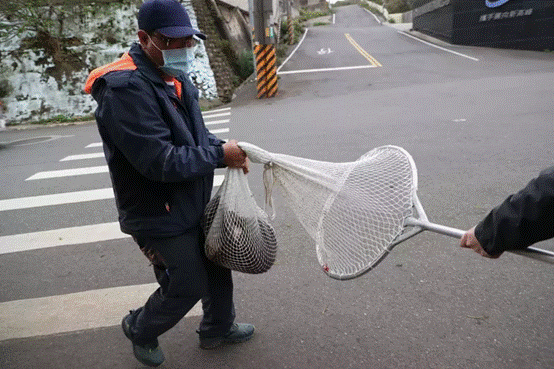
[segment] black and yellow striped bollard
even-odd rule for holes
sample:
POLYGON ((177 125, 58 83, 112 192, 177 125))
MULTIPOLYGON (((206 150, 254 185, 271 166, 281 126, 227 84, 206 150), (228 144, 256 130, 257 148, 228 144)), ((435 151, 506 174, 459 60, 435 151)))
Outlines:
POLYGON ((276 57, 275 46, 272 44, 257 44, 254 49, 256 59, 257 79, 257 98, 268 98, 276 96, 278 89, 276 65, 276 57))

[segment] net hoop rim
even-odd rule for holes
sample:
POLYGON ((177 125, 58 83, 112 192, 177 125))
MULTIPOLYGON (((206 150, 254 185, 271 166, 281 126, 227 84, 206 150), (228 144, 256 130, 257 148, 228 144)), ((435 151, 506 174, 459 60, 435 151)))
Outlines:
MULTIPOLYGON (((316 247, 316 252, 319 264, 326 275, 337 280, 349 280, 360 276, 372 270, 384 259, 399 242, 392 241, 383 251, 382 255, 376 259, 365 267, 360 269, 354 273, 344 274, 333 273, 321 258, 320 245, 318 241, 321 239, 320 232, 324 232, 321 227, 325 213, 322 214, 318 223, 316 247)), ((412 207, 415 207, 419 214, 426 218, 425 213, 421 214, 420 211, 423 211, 417 195, 418 181, 418 174, 414 159, 404 148, 394 145, 384 145, 375 148, 369 151, 357 159, 359 160, 372 152, 380 150, 392 149, 401 153, 407 160, 410 166, 412 174, 412 184, 411 195, 412 207)), ((414 229, 406 234, 406 238, 409 238, 422 231, 419 229, 414 229)), ((329 198, 326 203, 326 207, 330 207, 336 196, 336 194, 330 196, 333 200, 329 198)))

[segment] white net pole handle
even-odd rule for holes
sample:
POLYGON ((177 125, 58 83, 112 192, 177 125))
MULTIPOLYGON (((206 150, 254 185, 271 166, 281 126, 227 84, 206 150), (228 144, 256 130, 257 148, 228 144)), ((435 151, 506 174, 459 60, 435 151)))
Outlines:
MULTIPOLYGON (((410 217, 406 221, 406 225, 419 227, 433 232, 456 238, 461 238, 465 233, 465 231, 458 229, 432 223, 427 221, 415 219, 410 217)), ((554 252, 534 247, 529 247, 523 250, 510 250, 509 252, 530 258, 553 264, 554 264, 554 252)))
POLYGON ((420 227, 427 230, 437 233, 455 238, 461 238, 465 233, 465 231, 458 229, 432 223, 424 220, 420 220, 410 217, 406 219, 406 225, 420 227))

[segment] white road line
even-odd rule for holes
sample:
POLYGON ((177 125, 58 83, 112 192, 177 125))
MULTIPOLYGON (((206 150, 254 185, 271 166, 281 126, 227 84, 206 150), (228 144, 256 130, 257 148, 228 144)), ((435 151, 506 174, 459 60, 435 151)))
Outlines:
POLYGON ((211 125, 218 124, 229 123, 230 120, 226 119, 228 120, 220 120, 209 122, 205 122, 205 124, 206 126, 211 125))
POLYGON ((104 157, 104 153, 102 152, 98 153, 83 154, 75 155, 71 155, 64 158, 59 161, 67 161, 78 160, 87 159, 98 158, 102 158, 104 157))
MULTIPOLYGON (((159 288, 157 283, 117 287, 54 296, 12 301, 0 303, 0 341, 11 339, 41 336, 71 332, 88 329, 101 328, 120 325, 123 316, 130 309, 144 304, 152 292, 159 288)), ((186 317, 198 316, 202 315, 202 309, 200 301, 187 313, 186 317)))
POLYGON ((96 143, 92 143, 86 146, 86 148, 102 147, 103 145, 103 143, 101 142, 94 142, 96 143))
MULTIPOLYGON (((40 207, 84 202, 101 200, 114 198, 113 188, 108 188, 82 191, 62 193, 18 198, 0 200, 0 212, 14 210, 40 207)), ((214 175, 214 187, 220 186, 224 178, 224 175, 214 175)))
POLYGON ((365 11, 372 15, 379 24, 383 24, 382 23, 376 15, 372 12, 367 9, 363 8, 365 11))
POLYGON ((227 133, 231 130, 228 128, 222 128, 224 129, 220 129, 210 130, 211 133, 214 134, 227 133))
POLYGON ((0 237, 0 254, 19 252, 63 246, 74 245, 120 239, 126 238, 130 236, 121 232, 119 222, 106 223, 66 228, 29 233, 4 236, 0 237))
POLYGON ((25 180, 27 181, 32 180, 45 179, 65 177, 83 175, 102 173, 108 173, 108 166, 106 165, 104 166, 100 166, 79 168, 60 170, 39 172, 30 177, 25 180))
POLYGON ((474 61, 479 61, 479 59, 451 50, 442 47, 426 41, 422 40, 403 31, 396 31, 399 33, 418 41, 428 45, 447 52, 463 57, 467 58, 474 61))
POLYGON ((211 110, 203 112, 203 114, 209 114, 218 112, 231 110, 231 108, 229 107, 225 107, 227 108, 223 108, 211 110))
POLYGON ((218 117, 229 116, 231 115, 231 112, 226 112, 228 113, 221 113, 208 115, 204 115, 203 118, 206 119, 214 118, 218 117))
POLYGON ((361 65, 363 66, 341 67, 330 68, 312 69, 289 71, 280 72, 281 75, 288 74, 309 73, 324 72, 335 71, 350 70, 357 69, 376 68, 376 66, 374 65, 361 65))
MULTIPOLYGON (((306 28, 303 36, 296 47, 295 48, 292 52, 279 67, 276 72, 278 74, 279 74, 281 69, 288 61, 294 54, 300 46, 304 40, 308 31, 308 28, 306 28)), ((283 74, 285 73, 280 73, 283 74)))
POLYGON ((8 211, 13 210, 48 206, 82 202, 100 200, 112 198, 115 196, 112 188, 105 188, 101 189, 82 191, 61 193, 46 195, 8 199, 0 200, 0 211, 8 211))

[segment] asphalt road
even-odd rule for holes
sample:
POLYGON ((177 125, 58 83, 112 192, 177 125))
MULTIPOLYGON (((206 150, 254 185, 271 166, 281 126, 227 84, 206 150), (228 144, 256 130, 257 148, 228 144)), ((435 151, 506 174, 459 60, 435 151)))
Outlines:
MULTIPOLYGON (((466 47, 421 42, 399 28, 379 24, 373 16, 359 7, 339 7, 333 24, 309 28, 300 46, 280 68, 279 95, 273 99, 255 100, 255 83, 245 84, 224 113, 229 122, 208 127, 230 129, 219 136, 250 142, 267 150, 306 158, 338 162, 352 161, 374 147, 390 144, 401 146, 411 153, 419 169, 419 197, 431 221, 462 229, 470 228, 503 198, 522 187, 543 168, 552 164, 554 57, 548 53, 466 47)), ((554 327, 552 290, 554 267, 507 253, 494 262, 457 247, 456 239, 426 232, 399 245, 375 270, 350 281, 331 280, 319 268, 313 243, 276 190, 276 227, 279 244, 278 261, 268 273, 254 276, 235 273, 237 320, 255 323, 258 332, 250 342, 210 352, 199 350, 196 339, 197 315, 190 316, 160 338, 168 368, 548 368, 554 367, 554 327)), ((0 320, 0 368, 140 368, 117 323, 104 322, 96 299, 78 310, 80 292, 96 298, 118 287, 147 286, 155 281, 147 263, 130 239, 118 238, 0 254, 0 315, 9 310, 19 312, 22 336, 14 338, 8 322, 0 320), (61 333, 41 333, 35 325, 57 326, 44 308, 66 296, 73 297, 60 311, 62 318, 92 321, 90 326, 75 324, 61 333)), ((1 149, 0 200, 110 188, 108 173, 28 180, 37 173, 62 169, 104 166, 103 158, 60 161, 68 156, 102 151, 87 145, 100 141, 94 123, 76 126, 0 132, 0 141, 13 143, 1 149), (43 136, 55 139, 48 141, 21 141, 43 136)), ((0 211, 0 244, 13 236, 117 221, 112 198, 0 211)), ((248 180, 259 204, 263 204, 262 168, 254 164, 248 180)), ((138 292, 121 295, 113 316, 122 317, 138 292)), ((537 246, 554 250, 554 244, 549 240, 537 246)), ((221 120, 210 113, 206 113, 206 121, 221 120)))

